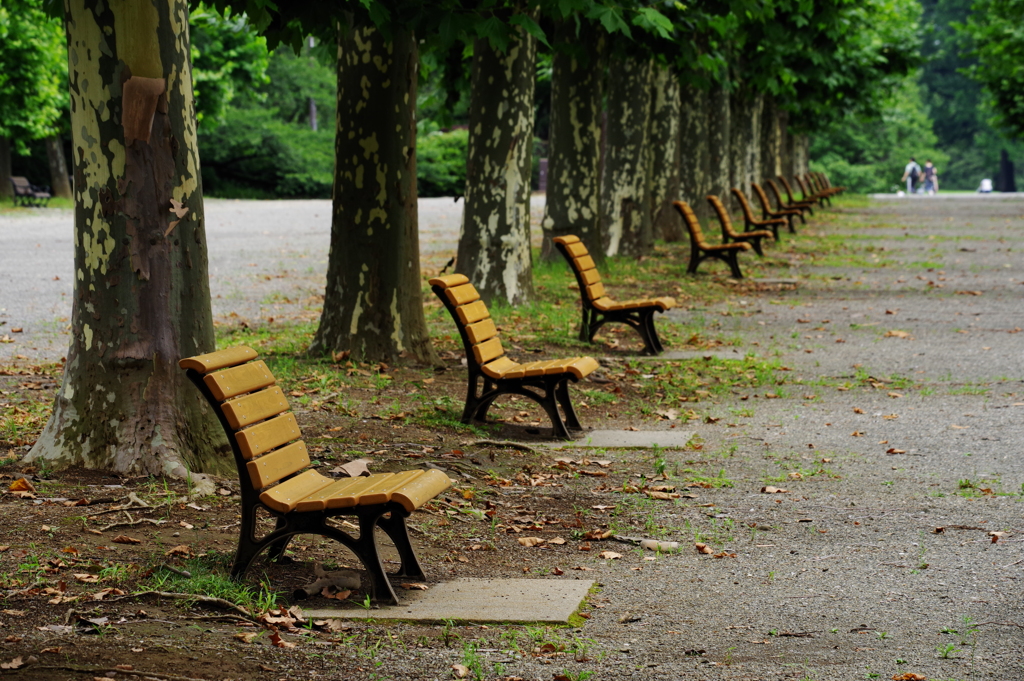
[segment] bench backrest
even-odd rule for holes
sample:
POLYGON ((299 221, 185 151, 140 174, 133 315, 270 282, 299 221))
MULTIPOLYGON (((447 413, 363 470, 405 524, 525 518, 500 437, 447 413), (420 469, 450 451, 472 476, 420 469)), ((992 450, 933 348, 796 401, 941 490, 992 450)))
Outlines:
POLYGON ((747 221, 753 223, 758 221, 756 217, 754 217, 754 209, 751 208, 751 205, 741 191, 737 187, 732 187, 732 196, 736 197, 736 201, 738 201, 743 210, 743 217, 745 217, 747 221))
POLYGON ((31 185, 25 176, 11 176, 10 179, 12 186, 16 195, 22 195, 33 196, 33 191, 31 185))
POLYGON ((485 305, 476 289, 465 275, 453 274, 434 278, 429 280, 432 289, 445 305, 454 320, 462 338, 469 367, 472 372, 482 370, 487 374, 500 375, 503 370, 516 364, 505 355, 496 327, 485 305))
POLYGON ((784 176, 780 175, 777 177, 785 189, 790 203, 794 203, 795 201, 794 196, 792 192, 792 188, 790 184, 784 176))
POLYGON ((758 197, 764 212, 766 213, 775 212, 771 205, 768 198, 763 189, 758 183, 752 183, 751 186, 758 197))
POLYGON ((582 241, 576 235, 567 235, 553 238, 553 242, 569 263, 576 277, 585 306, 592 307, 594 302, 606 296, 605 290, 595 263, 582 241))
POLYGON ((804 199, 810 199, 814 192, 809 190, 808 185, 804 183, 804 181, 799 175, 795 175, 794 178, 800 187, 802 194, 804 199))
POLYGON ((776 202, 780 209, 785 208, 786 204, 783 200, 781 194, 778 187, 775 182, 771 179, 767 179, 766 182, 768 184, 769 188, 775 196, 776 202))
MULTIPOLYGON (((252 491, 257 493, 309 467, 310 461, 296 418, 291 412, 285 396, 266 364, 258 359, 256 351, 246 346, 240 346, 180 360, 179 367, 190 371, 190 377, 211 401, 219 406, 218 415, 225 430, 232 438, 241 480, 248 478, 252 486, 252 491)), ((244 499, 247 489, 242 484, 244 499)))
POLYGON ((691 239, 691 247, 695 246, 706 249, 709 245, 704 237, 700 223, 692 208, 685 201, 674 201, 673 205, 682 217, 684 222, 687 226, 691 239))
POLYGON ((723 241, 728 241, 728 238, 739 238, 740 236, 732 226, 731 219, 726 208, 716 195, 709 195, 705 198, 711 205, 717 214, 723 230, 723 236, 729 237, 723 241))

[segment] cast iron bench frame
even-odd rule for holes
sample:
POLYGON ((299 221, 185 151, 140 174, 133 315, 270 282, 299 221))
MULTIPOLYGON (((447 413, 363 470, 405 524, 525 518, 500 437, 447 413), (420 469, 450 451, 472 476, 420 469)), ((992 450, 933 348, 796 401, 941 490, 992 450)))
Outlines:
POLYGON ((698 219, 689 205, 683 201, 674 201, 673 205, 682 217, 690 236, 691 255, 687 273, 695 274, 701 262, 710 257, 718 259, 728 265, 734 278, 739 279, 743 278, 738 261, 738 253, 751 249, 751 245, 745 242, 727 243, 712 245, 707 243, 698 219))

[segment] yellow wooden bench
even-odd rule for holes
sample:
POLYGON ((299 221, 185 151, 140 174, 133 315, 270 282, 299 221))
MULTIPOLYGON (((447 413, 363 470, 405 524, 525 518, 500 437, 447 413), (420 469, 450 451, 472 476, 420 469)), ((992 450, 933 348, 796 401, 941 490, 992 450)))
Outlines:
POLYGON ((811 201, 816 201, 820 206, 831 205, 831 192, 821 192, 816 190, 812 190, 810 184, 805 182, 799 175, 795 175, 794 179, 800 189, 802 196, 802 200, 811 201))
POLYGON ((709 194, 706 198, 716 213, 723 231, 723 243, 749 243, 758 255, 763 257, 764 253, 760 241, 765 238, 775 238, 770 230, 760 230, 746 231, 742 233, 736 232, 732 225, 728 212, 717 196, 709 194))
POLYGON ((818 181, 822 188, 823 188, 839 193, 845 192, 847 188, 844 186, 833 186, 827 176, 824 172, 816 172, 812 174, 818 181))
POLYGON ((673 205, 681 215, 689 231, 691 249, 690 262, 687 270, 688 274, 695 274, 701 262, 710 257, 718 259, 726 263, 730 268, 733 277, 738 279, 743 277, 738 262, 738 253, 751 249, 751 244, 742 242, 711 245, 705 239, 699 222, 691 207, 684 201, 674 201, 673 205))
POLYGON ((20 176, 13 176, 9 177, 12 187, 15 205, 29 206, 34 207, 45 207, 46 203, 52 198, 49 187, 36 186, 30 183, 26 177, 20 176))
POLYGON ((237 465, 241 491, 241 526, 239 542, 231 574, 240 579, 263 550, 270 547, 270 558, 281 560, 292 536, 299 534, 317 534, 336 540, 351 550, 362 562, 369 576, 372 596, 398 604, 398 600, 385 572, 374 537, 374 527, 380 527, 391 539, 402 563, 397 575, 421 580, 425 577, 410 542, 404 518, 452 485, 448 477, 439 470, 413 470, 334 480, 309 467, 311 462, 298 425, 282 391, 267 366, 250 347, 240 346, 180 360, 179 364, 213 408, 227 434, 237 465), (328 520, 341 514, 358 518, 359 536, 353 536, 328 520), (276 529, 258 538, 257 511, 262 508, 276 519, 276 529))
POLYGON ((766 183, 774 195, 778 206, 784 209, 800 211, 802 220, 805 212, 809 213, 813 216, 813 205, 805 202, 799 202, 793 201, 791 195, 789 201, 784 200, 777 184, 771 179, 767 179, 766 183))
POLYGON ((581 341, 591 342, 600 327, 607 322, 619 322, 629 325, 639 333, 645 345, 645 352, 655 355, 664 351, 654 325, 653 317, 656 312, 663 312, 675 306, 675 300, 670 297, 617 301, 607 296, 600 275, 592 258, 582 241, 575 235, 554 237, 553 242, 571 266, 580 290, 583 316, 579 337, 581 341))
POLYGON ((764 219, 757 219, 754 215, 752 208, 743 192, 734 187, 730 190, 734 195, 741 206, 744 218, 745 231, 749 232, 765 228, 770 229, 775 240, 778 241, 779 237, 779 227, 787 225, 789 221, 787 218, 783 217, 764 219))
POLYGON ((598 362, 589 356, 557 360, 537 361, 520 364, 505 355, 496 327, 477 291, 464 274, 453 274, 428 280, 432 289, 452 316, 463 340, 469 374, 466 402, 461 421, 484 420, 493 400, 504 394, 522 395, 538 403, 549 416, 555 437, 571 439, 569 430, 583 430, 570 401, 567 384, 582 379, 598 368, 598 362), (558 410, 560 405, 564 414, 564 421, 558 410))
POLYGON ((767 219, 783 218, 788 219, 789 231, 792 235, 796 233, 793 221, 793 217, 799 217, 804 224, 806 224, 806 220, 801 211, 794 209, 789 209, 783 208, 781 202, 778 209, 773 209, 769 200, 763 188, 758 183, 752 183, 751 186, 757 196, 762 207, 762 218, 767 219))

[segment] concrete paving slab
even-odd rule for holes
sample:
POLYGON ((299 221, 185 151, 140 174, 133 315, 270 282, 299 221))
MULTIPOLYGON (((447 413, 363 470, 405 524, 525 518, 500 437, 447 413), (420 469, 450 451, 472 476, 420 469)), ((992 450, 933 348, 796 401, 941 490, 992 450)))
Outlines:
POLYGON ((743 359, 746 355, 746 350, 739 348, 725 350, 667 350, 661 354, 656 356, 646 355, 640 355, 630 359, 644 361, 657 361, 678 360, 701 359, 710 357, 718 359, 727 359, 736 360, 743 359))
POLYGON ((555 449, 601 448, 605 449, 614 448, 647 448, 658 446, 667 449, 677 449, 684 448, 694 434, 692 430, 670 429, 668 430, 642 430, 638 431, 616 430, 594 430, 589 432, 581 439, 576 441, 551 443, 551 447, 555 449))
POLYGON ((511 579, 484 579, 462 578, 435 585, 425 591, 400 591, 399 596, 404 602, 398 606, 383 606, 378 609, 330 608, 302 609, 306 617, 323 618, 407 620, 433 622, 452 620, 467 622, 537 622, 565 624, 581 604, 594 584, 593 580, 511 579))

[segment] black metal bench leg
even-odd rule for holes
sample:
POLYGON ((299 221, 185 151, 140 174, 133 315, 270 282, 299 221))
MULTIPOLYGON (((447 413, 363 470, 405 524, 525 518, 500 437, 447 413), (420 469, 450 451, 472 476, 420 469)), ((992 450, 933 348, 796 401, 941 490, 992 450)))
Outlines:
MULTIPOLYGON (((270 544, 268 552, 268 559, 274 561, 280 561, 284 558, 284 554, 291 540, 291 535, 288 535, 270 544)), ((287 526, 287 521, 282 517, 278 517, 274 532, 280 531, 287 526)))
POLYGON ((700 263, 702 260, 697 246, 693 245, 691 248, 691 255, 689 264, 687 270, 687 274, 696 274, 700 263))
POLYGON ((655 310, 651 310, 643 315, 642 322, 647 331, 647 334, 650 340, 650 345, 653 349, 653 354, 660 354, 664 351, 664 347, 661 342, 654 323, 655 310))
POLYGON ((461 423, 470 423, 479 409, 480 403, 477 396, 478 376, 470 376, 468 383, 466 401, 463 414, 461 418, 461 423))
POLYGON ((734 278, 738 279, 742 279, 743 277, 738 261, 738 254, 735 250, 726 254, 725 257, 726 262, 729 266, 734 278))
POLYGON ((557 385, 548 384, 545 389, 545 393, 540 403, 548 415, 552 425, 553 435, 558 438, 566 440, 572 439, 559 413, 556 399, 557 385))
POLYGON ((760 238, 754 238, 750 242, 754 249, 757 254, 762 257, 764 256, 760 238))
POLYGON ((565 415, 565 424, 570 428, 576 430, 582 430, 583 428, 578 418, 570 399, 568 388, 568 379, 559 382, 554 389, 556 398, 560 404, 565 415))
MULTIPOLYGON (((354 550, 365 568, 371 581, 372 599, 386 601, 398 606, 399 601, 388 579, 375 542, 374 529, 379 519, 379 513, 374 512, 362 512, 358 514, 360 532, 355 544, 354 550)), ((340 531, 325 525, 336 532, 340 531)))
POLYGON ((582 321, 578 337, 581 342, 591 342, 594 334, 591 331, 593 312, 584 307, 582 309, 582 321))
POLYGON ((425 574, 412 547, 404 516, 393 510, 388 517, 382 516, 378 521, 378 525, 391 539, 399 555, 401 564, 396 576, 407 577, 417 579, 426 579, 425 574))

